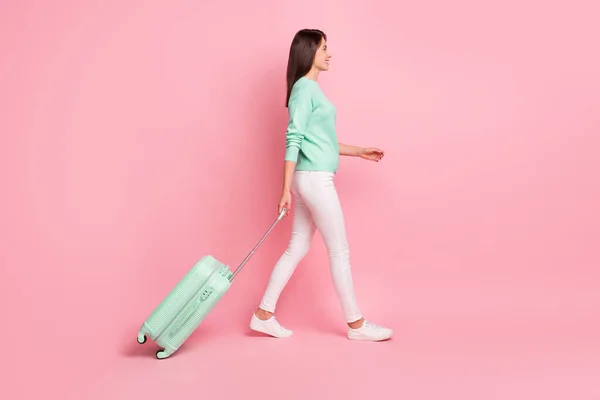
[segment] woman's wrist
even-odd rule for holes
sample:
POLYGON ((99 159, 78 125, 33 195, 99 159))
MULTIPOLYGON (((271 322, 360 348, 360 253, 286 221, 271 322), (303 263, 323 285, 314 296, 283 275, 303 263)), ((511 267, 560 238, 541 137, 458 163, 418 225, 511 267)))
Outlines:
POLYGON ((360 156, 364 150, 364 147, 352 146, 350 148, 351 151, 349 151, 350 155, 354 157, 360 157, 360 156))

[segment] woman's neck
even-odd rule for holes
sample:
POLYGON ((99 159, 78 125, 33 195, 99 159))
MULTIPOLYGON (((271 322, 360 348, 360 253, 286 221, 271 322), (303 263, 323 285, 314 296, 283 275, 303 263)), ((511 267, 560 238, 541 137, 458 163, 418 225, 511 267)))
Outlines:
POLYGON ((318 80, 319 70, 313 68, 304 76, 308 79, 312 79, 310 80, 316 81, 318 80))

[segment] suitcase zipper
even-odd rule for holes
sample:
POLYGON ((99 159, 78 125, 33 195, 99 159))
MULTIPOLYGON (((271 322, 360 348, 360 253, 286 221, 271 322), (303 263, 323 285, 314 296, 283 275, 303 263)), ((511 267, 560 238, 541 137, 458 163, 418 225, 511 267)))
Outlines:
POLYGON ((192 299, 193 303, 194 302, 192 306, 188 307, 186 311, 175 323, 172 330, 170 330, 169 335, 172 336, 178 333, 180 330, 191 317, 198 309, 201 303, 209 298, 212 293, 213 293, 214 289, 211 285, 217 273, 227 278, 228 273, 230 272, 228 267, 222 264, 221 267, 213 272, 209 277, 207 281, 200 292, 200 296, 194 300, 192 299))
MULTIPOLYGON (((179 312, 171 321, 171 322, 166 324, 156 336, 156 341, 159 341, 162 336, 167 332, 172 325, 173 321, 181 319, 180 315, 181 315, 182 310, 184 312, 188 310, 189 304, 194 301, 195 297, 195 295, 193 295, 190 300, 189 299, 179 312)), ((218 268, 217 267, 209 276, 207 280, 207 282, 211 280, 211 279, 218 270, 218 268)), ((206 282, 201 288, 201 290, 206 286, 206 282)))

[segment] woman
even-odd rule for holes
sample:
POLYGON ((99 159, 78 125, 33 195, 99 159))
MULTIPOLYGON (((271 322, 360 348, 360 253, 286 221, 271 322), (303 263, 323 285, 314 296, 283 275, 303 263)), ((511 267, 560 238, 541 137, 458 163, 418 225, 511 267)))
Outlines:
POLYGON ((383 157, 383 151, 372 148, 363 148, 346 145, 337 141, 335 128, 336 110, 320 89, 317 81, 320 71, 328 71, 331 54, 327 50, 327 36, 320 30, 305 29, 298 32, 291 43, 287 71, 287 91, 286 104, 290 115, 286 136, 283 188, 277 211, 290 210, 293 191, 295 199, 295 209, 290 244, 274 267, 260 306, 252 316, 250 324, 251 329, 276 337, 288 337, 292 335, 292 331, 280 325, 273 314, 279 297, 294 271, 309 249, 314 232, 319 229, 329 253, 331 273, 336 292, 339 298, 348 328, 347 337, 353 340, 379 341, 391 338, 393 331, 365 320, 358 307, 354 292, 343 214, 334 184, 334 175, 338 169, 339 155, 354 156, 377 162, 383 157))

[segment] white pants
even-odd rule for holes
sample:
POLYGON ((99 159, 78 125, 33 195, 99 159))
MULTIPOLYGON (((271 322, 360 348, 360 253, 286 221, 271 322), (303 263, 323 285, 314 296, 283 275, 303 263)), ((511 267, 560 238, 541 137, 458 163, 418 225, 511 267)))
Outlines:
POLYGON ((292 183, 293 202, 295 206, 295 210, 293 218, 291 239, 287 248, 276 264, 272 272, 264 295, 260 305, 263 310, 274 313, 279 296, 300 262, 308 252, 315 230, 318 229, 323 239, 329 254, 331 275, 346 321, 353 322, 363 318, 357 304, 354 292, 350 261, 349 247, 346 236, 345 223, 341 206, 334 184, 334 173, 319 171, 295 171, 292 183))

